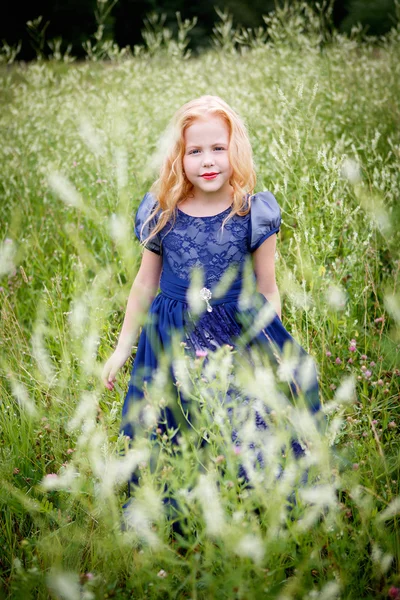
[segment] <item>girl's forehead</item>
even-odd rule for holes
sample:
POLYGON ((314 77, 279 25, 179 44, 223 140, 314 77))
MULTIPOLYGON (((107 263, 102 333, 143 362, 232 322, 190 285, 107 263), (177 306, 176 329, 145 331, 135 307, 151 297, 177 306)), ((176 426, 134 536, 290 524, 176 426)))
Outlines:
POLYGON ((229 130, 225 121, 220 117, 216 115, 211 115, 206 117, 198 118, 194 121, 185 129, 184 136, 186 143, 190 143, 190 141, 201 139, 208 142, 214 138, 218 139, 218 141, 229 140, 229 130))

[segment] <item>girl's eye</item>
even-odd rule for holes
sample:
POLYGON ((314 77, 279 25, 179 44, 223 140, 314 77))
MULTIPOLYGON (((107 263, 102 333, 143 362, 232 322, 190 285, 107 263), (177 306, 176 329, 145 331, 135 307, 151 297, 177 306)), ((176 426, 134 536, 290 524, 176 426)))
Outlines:
POLYGON ((193 154, 197 152, 199 152, 199 150, 195 149, 190 151, 189 150, 189 154, 193 154))
POLYGON ((225 148, 223 147, 217 147, 214 149, 219 150, 225 150, 225 148))

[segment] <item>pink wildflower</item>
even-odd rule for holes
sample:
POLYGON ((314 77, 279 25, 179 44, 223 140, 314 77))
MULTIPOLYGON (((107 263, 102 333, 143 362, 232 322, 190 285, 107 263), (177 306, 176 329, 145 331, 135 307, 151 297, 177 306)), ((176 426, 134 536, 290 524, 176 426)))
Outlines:
POLYGON ((376 366, 376 363, 373 361, 370 362, 370 367, 372 367, 376 366))
POLYGON ((383 380, 381 379, 380 378, 377 382, 377 383, 379 386, 383 386, 384 384, 383 380))
POLYGON ((326 350, 326 356, 329 357, 333 354, 328 350, 327 352, 326 350))
POLYGON ((196 350, 196 357, 206 357, 208 355, 208 351, 206 350, 196 350))
POLYGON ((384 320, 384 316, 382 316, 377 318, 373 321, 376 323, 381 323, 381 322, 383 323, 385 319, 384 320))
POLYGON ((393 429, 395 429, 397 426, 395 421, 392 421, 388 423, 388 428, 393 429))
POLYGON ((367 368, 364 364, 363 366, 362 364, 361 369, 363 372, 367 371, 367 368))
POLYGON ((336 385, 332 383, 331 385, 330 383, 330 388, 331 390, 335 390, 336 389, 336 385))
POLYGON ((48 479, 53 479, 58 477, 59 476, 55 473, 49 473, 51 474, 47 474, 46 477, 48 479))
POLYGON ((360 359, 363 360, 367 360, 367 355, 363 354, 364 355, 361 355, 360 359))
POLYGON ((72 454, 74 451, 75 450, 70 448, 68 449, 67 449, 66 453, 68 454, 72 454))
POLYGON ((349 351, 351 352, 355 352, 356 350, 356 346, 352 344, 349 347, 349 351))
POLYGON ((341 364, 342 362, 342 361, 338 356, 335 360, 336 365, 337 364, 341 364))
POLYGON ((353 466, 353 470, 357 470, 359 469, 359 465, 358 463, 354 463, 353 466))
POLYGON ((379 422, 375 419, 370 422, 374 425, 375 425, 379 422))
POLYGON ((368 379, 371 377, 372 373, 370 370, 366 370, 364 373, 365 378, 368 379))
POLYGON ((396 586, 391 586, 391 587, 388 591, 388 595, 391 600, 399 600, 400 598, 400 588, 394 587, 396 586))
POLYGON ((238 455, 241 453, 241 447, 239 446, 234 446, 234 452, 237 456, 238 455))
POLYGON ((352 358, 350 357, 347 362, 350 364, 354 364, 352 363, 354 362, 352 358))

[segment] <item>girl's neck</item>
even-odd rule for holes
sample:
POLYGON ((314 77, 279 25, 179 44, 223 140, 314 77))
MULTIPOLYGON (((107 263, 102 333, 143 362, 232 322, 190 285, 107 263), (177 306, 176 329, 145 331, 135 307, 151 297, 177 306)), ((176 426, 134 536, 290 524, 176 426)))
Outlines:
POLYGON ((192 196, 189 196, 179 203, 178 207, 191 216, 212 216, 224 211, 232 205, 233 199, 232 193, 216 193, 214 197, 212 194, 204 195, 196 193, 192 196))

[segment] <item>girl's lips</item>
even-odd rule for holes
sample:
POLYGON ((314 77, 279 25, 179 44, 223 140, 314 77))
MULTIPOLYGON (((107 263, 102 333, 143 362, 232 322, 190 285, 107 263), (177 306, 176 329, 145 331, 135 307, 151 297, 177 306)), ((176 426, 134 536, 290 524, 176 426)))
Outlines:
POLYGON ((219 173, 215 173, 211 174, 207 174, 202 176, 202 178, 207 179, 213 179, 218 176, 219 173))

